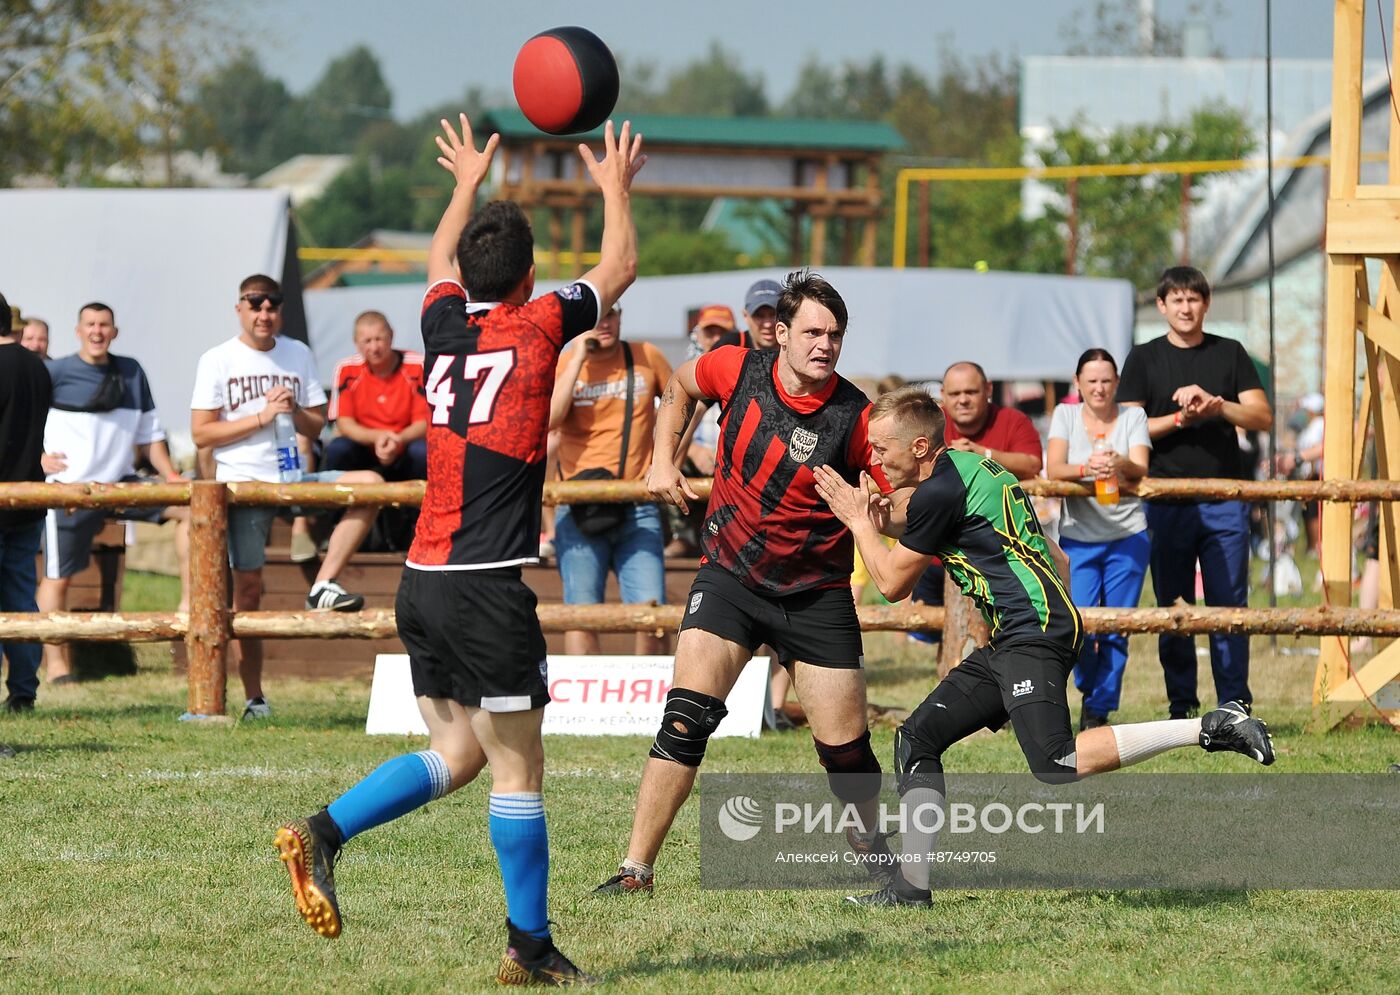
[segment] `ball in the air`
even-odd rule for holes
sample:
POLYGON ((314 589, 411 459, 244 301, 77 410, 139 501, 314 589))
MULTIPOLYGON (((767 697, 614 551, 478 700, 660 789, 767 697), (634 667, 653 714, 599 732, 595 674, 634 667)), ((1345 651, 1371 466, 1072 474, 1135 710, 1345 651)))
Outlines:
POLYGON ((513 85, 517 103, 528 120, 543 132, 560 135, 590 131, 603 123, 613 111, 619 92, 619 78, 616 62, 610 50, 596 35, 582 27, 567 26, 550 29, 535 35, 520 49, 514 64, 513 85))

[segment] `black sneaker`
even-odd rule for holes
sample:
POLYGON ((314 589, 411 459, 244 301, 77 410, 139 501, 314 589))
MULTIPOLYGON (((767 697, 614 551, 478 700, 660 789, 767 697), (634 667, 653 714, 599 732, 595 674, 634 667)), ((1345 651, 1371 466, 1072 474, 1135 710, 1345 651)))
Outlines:
POLYGON ((847 896, 845 902, 856 905, 874 907, 895 907, 899 906, 927 908, 932 906, 930 890, 915 889, 903 882, 901 877, 873 893, 859 896, 847 896), (902 891, 899 885, 905 885, 902 891))
POLYGON ((364 606, 364 600, 362 596, 349 593, 335 581, 323 581, 313 586, 306 599, 307 610, 352 611, 358 611, 364 606))
POLYGON ((888 843, 889 834, 876 832, 870 839, 860 836, 853 826, 846 830, 846 839, 849 847, 856 856, 856 863, 863 868, 869 877, 877 883, 888 884, 893 881, 897 870, 897 863, 888 843))
POLYGON ((19 697, 11 694, 5 701, 4 706, 6 712, 13 714, 18 714, 24 712, 32 712, 35 708, 35 699, 32 697, 19 697))
POLYGON ((1182 710, 1174 709, 1169 711, 1168 719, 1171 720, 1195 719, 1200 713, 1198 708, 1190 708, 1182 710))
POLYGON ((1248 755, 1266 767, 1274 763, 1275 755, 1270 735, 1265 722, 1250 716, 1249 707, 1241 701, 1225 702, 1201 717, 1200 745, 1208 752, 1232 751, 1248 755))
POLYGON ((538 939, 520 931, 508 921, 509 945, 499 964, 496 979, 501 985, 518 986, 586 986, 596 984, 599 979, 582 971, 556 948, 551 938, 538 939))
POLYGON ((341 934, 342 924, 335 893, 334 865, 339 853, 339 847, 333 847, 313 830, 309 820, 299 818, 280 827, 273 842, 289 872, 296 906, 303 919, 320 935, 327 938, 336 938, 341 934))
POLYGON ((625 867, 619 867, 618 872, 594 889, 591 894, 600 895, 641 893, 652 894, 654 885, 654 873, 643 876, 625 867))
POLYGON ((1108 726, 1109 722, 1107 716, 1097 714, 1087 710, 1081 711, 1081 718, 1079 724, 1079 731, 1084 731, 1108 726))

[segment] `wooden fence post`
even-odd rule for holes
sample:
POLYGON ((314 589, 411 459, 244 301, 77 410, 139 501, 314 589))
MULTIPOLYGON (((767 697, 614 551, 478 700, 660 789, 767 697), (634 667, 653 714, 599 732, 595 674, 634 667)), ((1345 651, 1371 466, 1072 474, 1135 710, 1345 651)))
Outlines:
POLYGON ((227 543, 228 491, 224 484, 212 481, 195 481, 191 487, 190 510, 190 608, 186 644, 189 672, 188 718, 204 720, 226 720, 225 691, 228 647, 231 625, 227 576, 227 543))
POLYGON ((938 673, 940 680, 965 659, 973 648, 985 646, 989 643, 989 633, 985 622, 975 604, 971 599, 963 595, 950 574, 945 573, 944 600, 945 615, 938 667, 938 673))

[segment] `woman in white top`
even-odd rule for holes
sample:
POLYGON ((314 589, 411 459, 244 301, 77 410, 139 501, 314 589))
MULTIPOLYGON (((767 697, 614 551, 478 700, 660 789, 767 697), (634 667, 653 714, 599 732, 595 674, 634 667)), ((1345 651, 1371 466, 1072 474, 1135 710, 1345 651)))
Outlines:
MULTIPOLYGON (((1144 410, 1134 406, 1120 407, 1115 400, 1119 374, 1113 357, 1104 349, 1088 349, 1078 360, 1075 379, 1081 403, 1056 405, 1052 418, 1047 449, 1047 473, 1050 479, 1087 481, 1114 480, 1120 485, 1139 480, 1146 472, 1151 444, 1144 410), (1107 446, 1095 453, 1094 440, 1103 435, 1107 446)), ((1061 517, 1060 544, 1071 561, 1072 597, 1079 607, 1136 607, 1140 597, 1151 550, 1141 499, 1121 493, 1116 503, 1104 504, 1091 497, 1065 499, 1061 517)), ((1083 695, 1080 730, 1106 725, 1109 714, 1118 708, 1128 643, 1126 635, 1105 633, 1087 639, 1075 668, 1076 685, 1083 695)))

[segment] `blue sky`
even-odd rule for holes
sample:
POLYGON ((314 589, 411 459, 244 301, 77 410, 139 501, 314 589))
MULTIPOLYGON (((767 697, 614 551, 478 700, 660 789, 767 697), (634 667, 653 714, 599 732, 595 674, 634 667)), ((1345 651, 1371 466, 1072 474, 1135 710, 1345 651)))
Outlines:
MULTIPOLYGON (((478 86, 508 100, 514 51, 535 32, 563 24, 580 24, 594 31, 628 61, 653 61, 663 71, 692 61, 716 39, 764 74, 769 100, 780 101, 789 94, 802 61, 815 54, 834 64, 866 60, 879 52, 892 64, 909 63, 929 73, 935 70, 940 37, 949 37, 957 51, 971 57, 994 53, 1013 59, 1032 54, 1057 54, 1063 47, 1060 25, 1077 11, 1090 10, 1093 0, 868 0, 858 3, 817 0, 805 3, 752 0, 622 0, 516 0, 504 3, 485 0, 282 0, 261 0, 262 15, 247 19, 249 25, 277 25, 253 42, 267 69, 300 93, 321 74, 328 60, 361 42, 376 52, 392 90, 396 116, 403 118, 478 86)), ((1331 58, 1332 4, 1323 0, 1274 0, 1274 53, 1277 58, 1331 58)), ((1265 45, 1264 0, 1222 0, 1223 15, 1210 23, 1213 39, 1231 57, 1263 57, 1265 45)), ((1157 0, 1159 14, 1166 20, 1180 19, 1190 0, 1157 0)), ((1372 56, 1380 58, 1375 7, 1368 2, 1367 34, 1372 56)), ((1392 3, 1382 3, 1388 20, 1392 3)))

